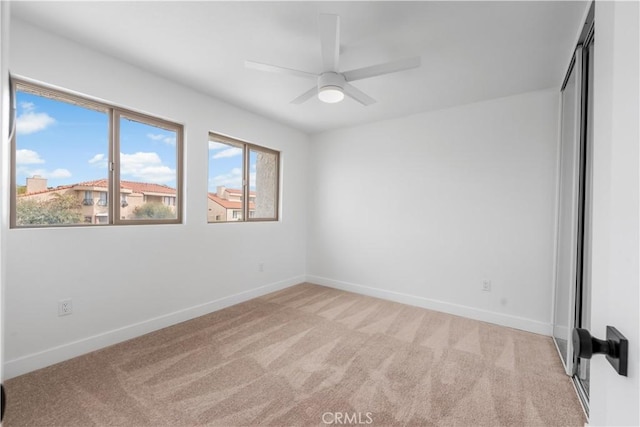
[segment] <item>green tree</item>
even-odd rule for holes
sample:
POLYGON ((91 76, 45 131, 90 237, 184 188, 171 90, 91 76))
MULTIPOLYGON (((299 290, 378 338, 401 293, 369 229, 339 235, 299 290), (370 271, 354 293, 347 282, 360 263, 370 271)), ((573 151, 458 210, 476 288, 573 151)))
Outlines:
POLYGON ((75 224, 82 222, 81 205, 76 197, 72 194, 56 194, 48 200, 42 200, 22 198, 18 198, 16 204, 16 225, 52 225, 75 224))
POLYGON ((146 203, 134 209, 133 214, 136 219, 173 219, 177 217, 171 208, 160 203, 151 203, 146 203))

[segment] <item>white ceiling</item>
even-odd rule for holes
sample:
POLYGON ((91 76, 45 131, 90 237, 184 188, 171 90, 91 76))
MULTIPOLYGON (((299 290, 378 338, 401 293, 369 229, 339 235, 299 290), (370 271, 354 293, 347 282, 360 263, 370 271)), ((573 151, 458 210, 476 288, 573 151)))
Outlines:
POLYGON ((155 2, 13 2, 12 14, 33 24, 238 106, 307 132, 312 133, 545 88, 559 87, 587 4, 579 1, 453 2, 155 2), (341 71, 416 55, 422 57, 422 66, 418 69, 358 81, 353 84, 377 100, 376 104, 365 107, 349 98, 338 104, 324 104, 315 97, 300 106, 289 102, 314 85, 309 80, 243 68, 246 59, 317 73, 322 71, 317 19, 320 13, 338 14, 341 18, 341 71))

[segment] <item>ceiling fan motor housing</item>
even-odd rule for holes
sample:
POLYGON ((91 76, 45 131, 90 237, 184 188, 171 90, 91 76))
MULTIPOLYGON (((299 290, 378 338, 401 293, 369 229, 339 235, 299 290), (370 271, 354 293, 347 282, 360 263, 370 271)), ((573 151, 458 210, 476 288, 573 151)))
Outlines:
POLYGON ((344 76, 338 73, 334 72, 326 72, 322 73, 318 79, 318 90, 325 89, 331 87, 335 87, 342 91, 346 82, 344 76))

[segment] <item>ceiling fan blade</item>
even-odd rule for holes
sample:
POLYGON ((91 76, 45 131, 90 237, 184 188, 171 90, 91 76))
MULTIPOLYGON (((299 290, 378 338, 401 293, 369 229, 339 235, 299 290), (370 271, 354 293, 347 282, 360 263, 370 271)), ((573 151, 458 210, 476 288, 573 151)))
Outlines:
POLYGON ((298 97, 291 101, 292 104, 300 104, 308 100, 317 94, 317 86, 315 86, 310 89, 298 97))
POLYGON ((344 93, 363 105, 366 106, 376 103, 376 100, 372 98, 349 83, 345 83, 343 89, 344 93))
POLYGON ((245 67, 247 68, 270 72, 292 75, 294 76, 313 79, 317 79, 319 76, 315 74, 303 71, 286 68, 252 61, 246 60, 245 63, 245 67))
POLYGON ((353 70, 342 73, 347 81, 354 81, 391 73, 410 69, 419 67, 421 63, 421 57, 412 57, 371 66, 353 70))
POLYGON ((339 63, 340 39, 340 18, 338 15, 326 14, 321 14, 319 20, 319 25, 321 45, 323 70, 324 72, 331 71, 337 72, 339 63))

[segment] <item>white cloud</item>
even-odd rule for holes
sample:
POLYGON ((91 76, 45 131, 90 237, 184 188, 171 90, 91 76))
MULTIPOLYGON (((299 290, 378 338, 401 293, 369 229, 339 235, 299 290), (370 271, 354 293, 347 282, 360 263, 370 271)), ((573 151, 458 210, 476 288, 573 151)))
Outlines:
POLYGON ((44 176, 48 178, 67 178, 72 176, 71 172, 69 170, 61 168, 59 168, 49 173, 45 173, 44 176))
POLYGON ((24 135, 42 131, 55 122, 55 120, 46 113, 36 113, 31 112, 27 113, 23 113, 16 118, 16 131, 18 135, 24 135))
POLYGON ((146 135, 148 136, 147 137, 154 141, 161 141, 169 145, 175 145, 176 141, 175 137, 169 136, 162 134, 155 134, 150 133, 146 135))
POLYGON ((138 152, 133 154, 129 154, 121 153, 120 157, 121 167, 121 173, 129 174, 149 165, 160 165, 162 162, 158 154, 154 152, 138 152))
POLYGON ((229 145, 222 143, 214 141, 209 141, 209 150, 217 150, 230 147, 229 146, 229 145))
MULTIPOLYGON (((232 170, 225 174, 218 175, 214 177, 209 179, 209 192, 215 192, 218 186, 225 186, 226 188, 237 189, 242 189, 242 172, 240 168, 233 168, 232 170)), ((254 190, 256 176, 255 173, 250 173, 249 177, 252 191, 254 190)))
POLYGON ((20 107, 26 112, 29 112, 34 110, 35 109, 35 105, 31 102, 24 102, 24 101, 20 103, 20 107))
POLYGON ((101 164, 106 163, 105 154, 96 154, 94 157, 89 160, 88 161, 89 164, 94 164, 98 163, 101 164))
POLYGON ((34 104, 30 102, 22 102, 20 105, 22 112, 16 117, 16 131, 18 135, 25 135, 41 131, 45 129, 49 126, 55 123, 55 119, 50 116, 46 113, 36 113, 34 104))
POLYGON ((214 191, 219 186, 224 186, 228 188, 233 188, 238 189, 242 187, 242 170, 239 168, 234 168, 226 174, 217 175, 209 180, 209 185, 210 191, 214 191))
POLYGON ((214 159, 227 158, 236 156, 241 155, 242 155, 242 149, 235 147, 231 147, 233 148, 228 148, 216 153, 216 154, 211 157, 214 159))
POLYGON ((123 176, 129 176, 137 180, 154 183, 167 183, 176 180, 176 170, 162 164, 162 160, 156 152, 138 152, 131 154, 121 153, 120 160, 120 171, 123 176))
POLYGON ((16 171, 19 173, 30 177, 33 176, 38 175, 44 178, 51 179, 68 178, 72 176, 71 172, 67 169, 60 168, 50 171, 43 169, 35 169, 35 170, 24 168, 20 168, 16 171))
POLYGON ((16 151, 16 165, 33 164, 38 164, 45 163, 45 160, 41 158, 39 154, 35 151, 27 149, 20 149, 16 151))
POLYGON ((147 133, 147 137, 151 139, 152 140, 156 141, 160 140, 164 138, 164 135, 160 134, 153 134, 149 133, 148 135, 147 133))
POLYGON ((158 183, 167 183, 176 180, 176 170, 171 168, 167 166, 150 166, 141 169, 136 172, 135 176, 143 181, 147 182, 158 183))

